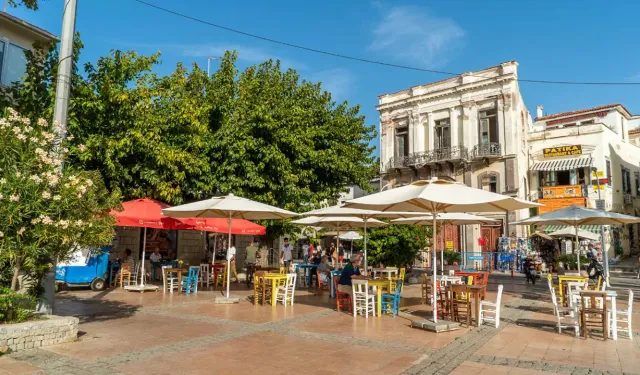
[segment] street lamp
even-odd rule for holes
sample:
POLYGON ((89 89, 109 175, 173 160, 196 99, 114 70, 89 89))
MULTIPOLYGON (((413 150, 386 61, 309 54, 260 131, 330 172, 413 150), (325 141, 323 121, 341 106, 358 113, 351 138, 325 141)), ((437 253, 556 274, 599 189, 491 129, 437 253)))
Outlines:
POLYGON ((217 57, 209 57, 211 56, 207 57, 207 62, 208 70, 207 68, 208 78, 210 75, 210 61, 213 60, 218 60, 221 58, 217 57))

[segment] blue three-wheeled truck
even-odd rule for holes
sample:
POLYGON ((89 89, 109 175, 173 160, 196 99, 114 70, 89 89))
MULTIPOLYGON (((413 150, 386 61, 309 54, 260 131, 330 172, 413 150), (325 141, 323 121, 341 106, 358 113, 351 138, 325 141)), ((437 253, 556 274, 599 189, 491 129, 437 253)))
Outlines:
POLYGON ((110 247, 98 249, 80 249, 75 251, 70 261, 58 264, 56 268, 56 292, 66 287, 89 287, 96 292, 104 289, 106 285, 106 280, 108 280, 108 266, 110 247))

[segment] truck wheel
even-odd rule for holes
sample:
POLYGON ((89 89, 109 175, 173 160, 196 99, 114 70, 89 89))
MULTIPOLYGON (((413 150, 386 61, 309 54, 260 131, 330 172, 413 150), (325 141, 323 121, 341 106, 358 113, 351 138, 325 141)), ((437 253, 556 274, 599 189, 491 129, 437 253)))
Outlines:
POLYGON ((105 288, 105 284, 104 279, 100 278, 97 278, 92 281, 90 286, 93 291, 100 291, 104 289, 105 288))
POLYGON ((55 287, 54 292, 56 293, 60 292, 60 291, 62 288, 61 283, 55 283, 55 287))

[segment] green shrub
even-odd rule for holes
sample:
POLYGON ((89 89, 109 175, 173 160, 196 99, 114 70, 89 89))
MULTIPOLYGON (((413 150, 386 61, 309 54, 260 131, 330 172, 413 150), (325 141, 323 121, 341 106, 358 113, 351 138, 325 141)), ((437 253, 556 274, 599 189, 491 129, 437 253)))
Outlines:
POLYGON ((31 296, 17 293, 8 288, 0 287, 0 322, 5 323, 17 323, 29 320, 34 315, 36 304, 36 299, 31 296))
POLYGON ((453 265, 454 262, 460 263, 460 256, 459 252, 455 251, 445 250, 444 254, 444 259, 447 265, 453 265))
MULTIPOLYGON (((556 261, 564 263, 563 264, 565 269, 576 270, 577 270, 577 255, 575 254, 563 254, 558 257, 556 261)), ((580 259, 581 265, 588 265, 590 261, 589 260, 586 256, 581 256, 580 259)))

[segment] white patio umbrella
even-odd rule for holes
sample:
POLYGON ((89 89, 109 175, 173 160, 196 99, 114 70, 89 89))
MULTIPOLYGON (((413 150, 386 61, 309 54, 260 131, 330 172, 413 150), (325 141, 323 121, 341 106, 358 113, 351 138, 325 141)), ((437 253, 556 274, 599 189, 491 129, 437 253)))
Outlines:
MULTIPOLYGON (((347 201, 346 207, 384 211, 417 212, 430 213, 432 217, 433 233, 433 245, 435 250, 436 222, 437 214, 444 212, 489 212, 510 211, 540 206, 539 204, 466 186, 460 183, 443 180, 433 179, 413 182, 412 184, 347 201)), ((434 301, 436 297, 436 254, 434 250, 433 267, 433 285, 434 301)), ((433 314, 434 322, 438 321, 435 308, 433 314)))
MULTIPOLYGON (((576 234, 573 228, 567 225, 565 228, 549 233, 549 236, 556 237, 572 237, 576 234)), ((601 237, 599 235, 590 231, 582 229, 578 229, 578 238, 585 238, 591 240, 597 240, 601 237)))
MULTIPOLYGON (((192 217, 201 218, 228 218, 229 224, 229 228, 227 248, 231 248, 231 239, 232 219, 237 218, 248 220, 275 219, 283 219, 297 216, 296 213, 258 202, 230 194, 228 195, 215 197, 205 200, 168 208, 163 210, 163 214, 170 217, 179 218, 188 218, 192 217)), ((227 259, 227 284, 226 297, 228 300, 230 293, 230 261, 227 259)))
POLYGON ((353 231, 349 231, 349 232, 343 234, 339 236, 340 239, 350 241, 350 248, 351 246, 350 253, 352 256, 353 252, 353 241, 363 239, 363 236, 361 235, 357 232, 353 231))
POLYGON ((356 208, 346 207, 343 205, 336 205, 328 207, 314 210, 300 214, 303 216, 325 216, 340 217, 344 216, 351 217, 357 217, 364 220, 364 264, 365 270, 368 270, 367 249, 367 229, 369 220, 373 218, 386 218, 391 219, 412 217, 420 215, 420 213, 412 212, 385 212, 377 210, 362 209, 356 208))
MULTIPOLYGON (((320 216, 312 216, 292 221, 293 224, 312 226, 326 228, 335 228, 337 232, 336 244, 337 248, 339 247, 338 240, 340 237, 340 229, 353 229, 371 227, 380 227, 387 224, 383 222, 375 219, 368 219, 366 220, 359 217, 343 216, 328 216, 324 217, 320 216)), ((366 253, 365 256, 365 270, 367 270, 366 265, 366 253)))
MULTIPOLYGON (((640 223, 640 217, 637 217, 582 207, 573 204, 572 206, 550 212, 537 216, 515 222, 512 224, 521 225, 567 225, 575 227, 575 233, 576 243, 578 243, 579 229, 580 225, 615 225, 640 223)), ((577 254, 578 270, 580 272, 580 252, 578 248, 577 254)), ((604 243, 602 245, 604 252, 604 243)))
MULTIPOLYGON (((441 213, 436 216, 436 222, 440 222, 441 230, 444 225, 457 225, 480 224, 495 224, 498 220, 480 216, 463 213, 441 213)), ((396 219, 391 221, 391 223, 396 224, 417 225, 419 226, 432 225, 433 221, 433 217, 431 215, 427 216, 423 216, 410 218, 396 219)), ((441 253, 441 274, 444 275, 444 232, 441 239, 442 242, 441 253)))

